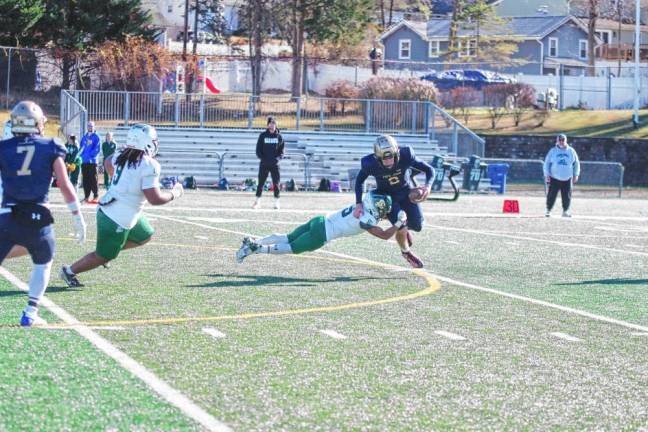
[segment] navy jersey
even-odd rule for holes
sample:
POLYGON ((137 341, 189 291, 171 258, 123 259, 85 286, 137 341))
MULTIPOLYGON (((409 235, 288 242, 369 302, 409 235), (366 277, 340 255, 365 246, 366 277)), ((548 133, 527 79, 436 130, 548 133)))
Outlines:
POLYGON ((65 158, 66 150, 62 144, 53 139, 34 136, 20 136, 0 141, 0 173, 4 189, 3 194, 2 205, 5 206, 19 202, 44 203, 48 202, 48 192, 52 181, 53 163, 57 157, 65 158))
POLYGON ((407 146, 400 148, 398 159, 394 165, 390 168, 385 168, 379 160, 372 154, 363 157, 361 161, 361 169, 356 179, 355 187, 356 201, 358 203, 362 202, 363 183, 369 176, 373 176, 376 180, 378 192, 391 195, 407 194, 412 187, 411 180, 411 169, 414 168, 425 173, 426 177, 426 184, 431 184, 434 177, 434 169, 427 163, 421 160, 416 157, 412 148, 407 146))

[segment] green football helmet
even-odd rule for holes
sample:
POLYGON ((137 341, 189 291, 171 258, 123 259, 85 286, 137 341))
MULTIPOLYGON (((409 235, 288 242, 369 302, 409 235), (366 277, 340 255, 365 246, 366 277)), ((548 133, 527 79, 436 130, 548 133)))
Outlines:
POLYGON ((392 200, 391 196, 387 195, 379 194, 374 191, 371 191, 365 195, 363 202, 363 206, 364 210, 370 213, 374 217, 378 220, 385 219, 390 212, 392 207, 392 200))

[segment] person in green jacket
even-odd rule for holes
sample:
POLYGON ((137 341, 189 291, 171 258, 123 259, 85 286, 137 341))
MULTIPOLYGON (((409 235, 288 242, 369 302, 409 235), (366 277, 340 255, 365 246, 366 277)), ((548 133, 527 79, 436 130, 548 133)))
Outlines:
POLYGON ((78 183, 79 175, 81 171, 81 167, 82 161, 79 153, 80 149, 75 135, 70 135, 66 144, 66 155, 64 160, 68 173, 71 182, 76 190, 78 183))
MULTIPOLYGON (((117 145, 113 138, 112 132, 107 132, 105 140, 102 144, 102 153, 104 162, 108 158, 109 158, 115 153, 117 145)), ((107 190, 110 186, 110 179, 107 172, 104 169, 104 186, 107 190)))

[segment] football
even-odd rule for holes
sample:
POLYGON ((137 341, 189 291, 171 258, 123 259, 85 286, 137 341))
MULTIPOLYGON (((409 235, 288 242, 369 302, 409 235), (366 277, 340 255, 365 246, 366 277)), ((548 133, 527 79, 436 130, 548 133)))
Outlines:
POLYGON ((423 187, 418 187, 410 190, 409 195, 410 202, 419 203, 425 200, 424 196, 424 192, 425 188, 423 187))

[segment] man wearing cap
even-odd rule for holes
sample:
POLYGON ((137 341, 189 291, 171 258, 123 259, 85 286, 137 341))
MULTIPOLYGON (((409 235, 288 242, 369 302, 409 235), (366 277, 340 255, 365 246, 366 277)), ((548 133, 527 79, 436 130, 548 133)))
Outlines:
POLYGON ((260 209, 262 191, 269 173, 271 176, 275 201, 274 208, 279 209, 280 182, 279 161, 284 155, 284 141, 277 127, 275 118, 271 116, 267 120, 267 129, 259 135, 256 148, 256 154, 260 161, 258 176, 258 182, 255 201, 253 205, 253 209, 260 209))
POLYGON ((98 155, 101 149, 101 141, 99 136, 95 131, 95 127, 94 122, 88 122, 87 127, 87 133, 82 137, 80 145, 80 154, 82 161, 81 172, 82 170, 82 183, 84 191, 84 201, 94 204, 98 203, 98 182, 97 163, 98 155), (89 200, 91 191, 93 195, 93 199, 89 200))
POLYGON ((572 217, 569 210, 571 202, 572 185, 578 181, 580 174, 580 164, 578 156, 576 152, 572 147, 568 145, 566 135, 560 133, 557 137, 555 146, 550 150, 546 156, 544 164, 544 172, 545 180, 548 185, 545 216, 550 217, 558 192, 561 191, 563 213, 562 217, 572 217))

